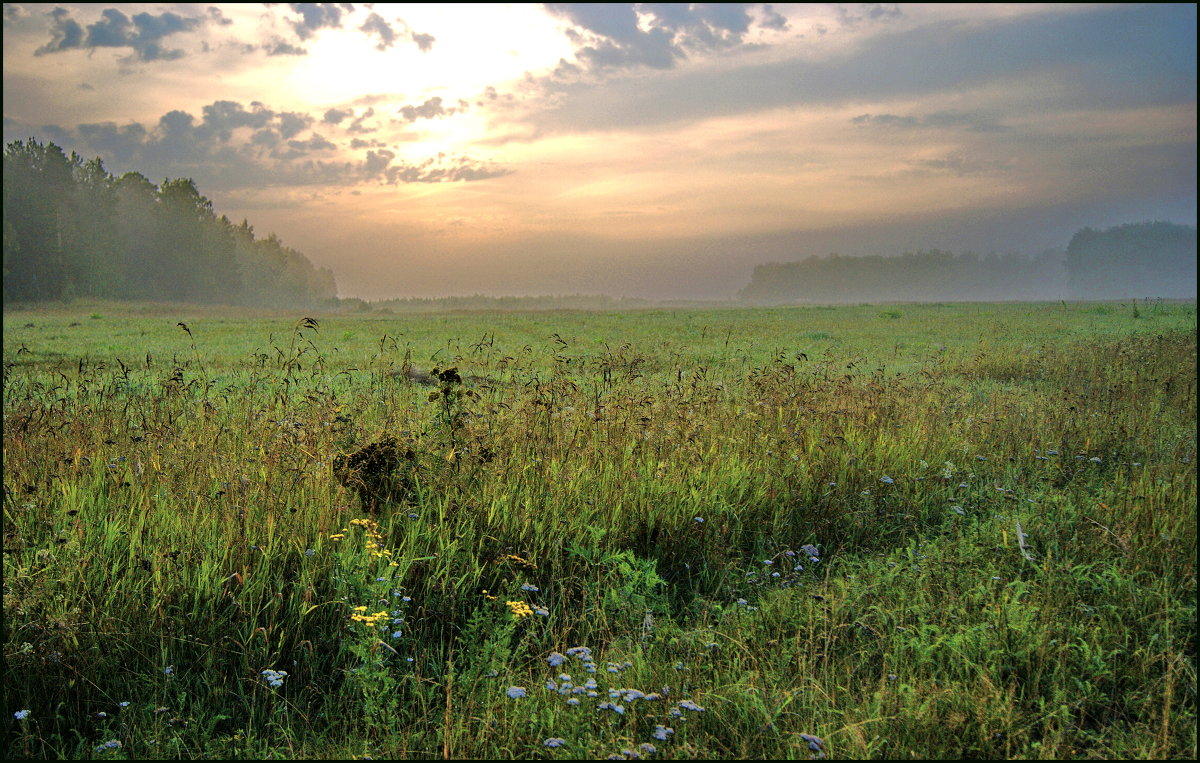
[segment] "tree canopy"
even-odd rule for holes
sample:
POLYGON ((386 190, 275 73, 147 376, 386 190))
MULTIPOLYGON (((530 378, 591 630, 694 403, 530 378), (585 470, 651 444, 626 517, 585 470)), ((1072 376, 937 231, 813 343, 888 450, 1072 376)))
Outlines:
POLYGON ((284 245, 274 234, 259 240, 247 220, 238 225, 214 212, 212 202, 200 193, 192 179, 166 179, 158 186, 136 171, 113 177, 98 158, 85 160, 74 152, 68 157, 60 146, 31 139, 6 145, 3 162, 3 294, 6 301, 49 300, 89 297, 125 300, 138 299, 274 306, 308 305, 336 298, 336 285, 331 270, 316 268, 303 254, 284 245))

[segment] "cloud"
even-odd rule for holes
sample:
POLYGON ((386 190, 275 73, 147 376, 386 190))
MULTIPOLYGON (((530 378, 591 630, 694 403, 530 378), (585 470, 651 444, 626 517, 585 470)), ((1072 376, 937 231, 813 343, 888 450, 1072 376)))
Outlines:
POLYGON ((926 159, 911 160, 906 162, 911 168, 908 173, 921 175, 934 174, 949 174, 960 177, 1005 172, 1009 170, 1011 163, 1000 160, 988 160, 975 158, 959 153, 952 153, 941 157, 926 159))
POLYGON ((209 6, 206 10, 213 22, 221 26, 228 26, 233 24, 232 19, 226 18, 220 8, 214 6, 209 6))
POLYGON ((300 40, 307 40, 317 31, 324 28, 341 28, 341 14, 353 12, 353 4, 345 3, 292 3, 288 6, 295 12, 300 14, 300 19, 289 21, 300 40))
POLYGON ((64 8, 58 7, 48 13, 52 20, 51 27, 51 41, 34 51, 37 56, 81 47, 84 37, 84 31, 81 25, 70 17, 70 12, 64 8))
POLYGON ((397 37, 396 33, 381 16, 376 13, 372 13, 359 29, 363 32, 369 35, 373 34, 378 36, 380 41, 376 46, 377 50, 382 51, 386 50, 394 45, 397 37))
POLYGON ((279 115, 280 123, 280 132, 283 138, 291 138, 305 129, 314 121, 312 117, 306 114, 291 112, 284 112, 279 115))
POLYGON ((342 110, 336 109, 328 109, 324 115, 322 121, 331 124, 339 124, 347 118, 353 116, 353 110, 349 109, 342 110))
MULTIPOLYGON (((690 54, 708 52, 741 46, 754 20, 750 13, 753 4, 739 3, 684 4, 668 3, 629 4, 552 3, 545 5, 549 11, 573 25, 565 33, 576 46, 575 54, 580 66, 564 62, 558 73, 565 76, 584 70, 595 71, 643 66, 658 69, 669 69, 690 54)), ((786 20, 767 6, 762 11, 761 25, 771 29, 786 29, 786 20)))
POLYGON ((451 156, 440 154, 420 162, 391 164, 393 154, 385 149, 378 152, 370 151, 364 168, 369 164, 373 167, 378 167, 381 162, 385 162, 383 168, 367 177, 378 177, 389 185, 416 183, 435 183, 484 180, 511 174, 511 170, 499 167, 490 163, 473 160, 465 156, 451 156))
POLYGON ((327 151, 336 150, 337 146, 323 137, 322 135, 314 133, 311 137, 306 140, 289 140, 288 145, 292 152, 291 156, 296 156, 310 152, 319 151, 327 151))
POLYGON ((371 182, 387 185, 469 182, 509 175, 512 170, 461 154, 439 154, 425 159, 403 160, 378 141, 352 141, 351 149, 369 149, 363 159, 339 157, 337 143, 310 129, 317 121, 309 114, 275 111, 256 101, 247 106, 231 101, 217 101, 203 107, 199 119, 184 110, 169 110, 151 127, 135 122, 121 126, 111 122, 81 124, 73 129, 51 125, 34 128, 5 119, 5 135, 37 135, 84 154, 102 156, 108 165, 141 172, 148 177, 192 177, 205 192, 280 186, 348 186, 371 182))
POLYGON ((10 3, 3 3, 3 9, 4 15, 3 17, 5 22, 14 22, 18 20, 30 17, 30 12, 20 4, 10 3))
POLYGON ((87 26, 85 36, 83 30, 66 9, 56 8, 48 14, 51 18, 51 41, 36 50, 34 55, 43 55, 78 48, 92 49, 105 47, 120 48, 127 47, 133 50, 133 59, 142 61, 173 60, 183 57, 184 50, 164 48, 161 42, 162 38, 196 29, 204 23, 204 17, 184 17, 172 12, 164 12, 158 15, 142 12, 130 17, 114 7, 102 10, 100 20, 87 26))
POLYGON ((1028 96, 1015 106, 1030 114, 1052 109, 1110 109, 1195 103, 1196 11, 1195 5, 1101 7, 1083 12, 1041 12, 1018 17, 980 21, 942 21, 896 30, 886 27, 868 39, 818 56, 796 57, 717 68, 677 68, 658 77, 611 77, 601 81, 567 80, 571 67, 536 81, 524 120, 537 127, 535 134, 626 129, 789 107, 835 106, 849 103, 927 97, 936 93, 969 92, 990 85, 1011 87, 1018 82, 1028 96))
POLYGON ((369 128, 364 126, 365 120, 374 116, 376 111, 371 107, 353 120, 349 128, 347 128, 347 132, 353 134, 358 134, 374 132, 378 129, 374 127, 369 128))
POLYGON ((864 3, 856 6, 849 6, 842 4, 837 5, 837 14, 840 24, 845 27, 852 28, 858 27, 865 22, 872 22, 887 21, 900 18, 903 14, 898 4, 864 3))
POLYGON ((412 122, 418 119, 430 119, 453 115, 467 110, 469 103, 460 99, 457 106, 448 108, 443 105, 443 99, 439 97, 432 97, 419 106, 407 105, 399 109, 397 113, 401 114, 405 121, 412 122))
POLYGON ((431 50, 436 39, 433 35, 427 34, 412 33, 412 38, 414 42, 418 47, 421 52, 428 52, 431 50))
POLYGON ((1003 132, 1011 128, 980 114, 947 111, 926 114, 922 116, 887 114, 873 114, 867 113, 851 118, 850 122, 860 127, 896 128, 901 129, 926 128, 962 129, 973 132, 1003 132))
MULTIPOLYGON (((265 50, 268 57, 285 55, 290 56, 300 56, 307 55, 307 49, 292 44, 279 37, 273 37, 261 46, 263 50, 265 50)), ((252 46, 249 50, 255 50, 252 46)))

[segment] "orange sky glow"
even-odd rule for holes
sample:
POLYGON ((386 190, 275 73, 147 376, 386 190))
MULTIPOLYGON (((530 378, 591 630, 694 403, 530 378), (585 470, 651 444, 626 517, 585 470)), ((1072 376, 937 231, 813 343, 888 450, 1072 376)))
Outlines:
POLYGON ((733 296, 757 263, 828 254, 898 254, 924 248, 1028 253, 1065 246, 1075 229, 1154 219, 1196 224, 1196 10, 1194 5, 765 5, 66 4, 4 5, 4 141, 35 137, 104 161, 111 172, 139 171, 151 178, 191 176, 219 212, 275 233, 337 276, 340 295, 374 299, 409 296, 604 293, 620 296, 723 299, 733 296))

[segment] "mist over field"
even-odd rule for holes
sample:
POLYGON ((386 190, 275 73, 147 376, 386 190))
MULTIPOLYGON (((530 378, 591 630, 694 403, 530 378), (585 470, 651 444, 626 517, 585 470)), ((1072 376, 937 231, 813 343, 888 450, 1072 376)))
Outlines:
MULTIPOLYGON (((635 298, 737 300, 759 267, 830 257, 894 257, 931 251, 1040 260, 1039 274, 1006 277, 1007 289, 931 283, 920 299, 1050 299, 1080 296, 1045 252, 1066 249, 1079 231, 1155 222, 1196 227, 1195 5, 854 5, 728 4, 687 6, 558 4, 474 7, 469 25, 454 7, 329 4, 179 6, 5 4, 3 141, 52 143, 83 160, 102 159, 89 182, 136 173, 156 189, 165 180, 190 181, 216 217, 228 216, 225 238, 278 236, 280 246, 303 256, 306 264, 265 267, 230 243, 222 256, 199 254, 195 280, 231 283, 225 301, 247 301, 252 276, 224 279, 213 260, 241 262, 246 273, 294 268, 332 275, 338 297, 375 300, 456 295, 604 295, 635 298)), ((5 269, 28 269, 21 259, 100 261, 116 272, 140 268, 129 230, 86 231, 5 229, 5 269), (63 235, 88 254, 56 250, 63 235)), ((1175 296, 1186 277, 1155 261, 1141 269, 1158 274, 1121 298, 1175 296)), ((85 208, 57 190, 58 217, 84 219, 107 202, 85 208)), ((61 288, 85 296, 115 291, 79 278, 61 288)), ((16 209, 6 196, 6 217, 25 220, 48 212, 16 209)), ((910 289, 870 299, 912 299, 910 289)))

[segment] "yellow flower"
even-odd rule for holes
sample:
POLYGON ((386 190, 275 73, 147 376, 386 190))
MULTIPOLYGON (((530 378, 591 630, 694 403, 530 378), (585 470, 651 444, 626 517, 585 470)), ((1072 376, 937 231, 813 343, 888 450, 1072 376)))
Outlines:
POLYGON ((518 619, 525 616, 532 615, 533 611, 528 604, 523 601, 506 601, 506 604, 512 611, 513 616, 518 619))

